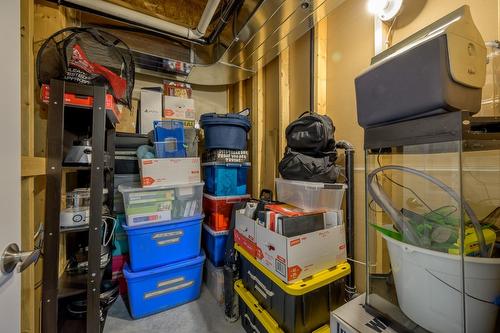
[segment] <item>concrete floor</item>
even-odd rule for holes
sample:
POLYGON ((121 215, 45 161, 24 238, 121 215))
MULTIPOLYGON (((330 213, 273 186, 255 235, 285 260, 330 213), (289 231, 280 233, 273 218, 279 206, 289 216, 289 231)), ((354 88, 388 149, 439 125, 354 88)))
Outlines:
POLYGON ((132 320, 121 297, 116 302, 109 311, 104 330, 104 333, 135 333, 139 332, 186 333, 200 332, 215 333, 245 333, 239 320, 234 323, 227 322, 224 317, 224 311, 221 305, 217 304, 215 299, 204 285, 199 299, 195 301, 161 313, 137 320, 132 320))

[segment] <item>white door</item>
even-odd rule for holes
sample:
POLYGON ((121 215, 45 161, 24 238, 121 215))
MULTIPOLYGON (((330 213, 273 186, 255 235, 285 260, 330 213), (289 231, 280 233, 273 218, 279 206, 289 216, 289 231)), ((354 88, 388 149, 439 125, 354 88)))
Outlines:
MULTIPOLYGON (((1 144, 0 171, 0 255, 4 254, 4 249, 11 243, 20 244, 21 236, 20 232, 21 224, 20 188, 21 184, 21 149, 20 76, 20 1, 16 0, 2 1, 0 8, 0 41, 2 45, 0 52, 0 140, 1 144)), ((6 274, 0 271, 0 332, 20 332, 21 288, 21 277, 16 268, 12 273, 6 274)))

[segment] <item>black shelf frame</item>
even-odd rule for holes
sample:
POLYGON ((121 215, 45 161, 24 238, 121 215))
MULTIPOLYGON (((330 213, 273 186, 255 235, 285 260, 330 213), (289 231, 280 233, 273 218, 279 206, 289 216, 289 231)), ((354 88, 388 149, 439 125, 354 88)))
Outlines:
POLYGON ((86 331, 90 333, 101 332, 100 315, 100 289, 103 271, 100 267, 101 255, 101 240, 103 189, 105 185, 108 190, 107 206, 113 213, 114 146, 116 117, 112 110, 107 110, 105 106, 106 89, 102 86, 91 86, 81 85, 60 80, 51 80, 47 127, 47 148, 45 221, 44 260, 42 299, 42 333, 52 333, 58 331, 58 299, 86 293, 87 303, 86 331), (92 165, 81 167, 69 167, 78 171, 90 172, 90 219, 89 224, 86 228, 61 229, 59 225, 62 193, 61 189, 63 170, 69 168, 63 165, 63 158, 65 123, 65 111, 71 107, 65 105, 64 97, 65 93, 94 97, 92 108, 81 108, 80 112, 91 112, 92 126, 92 165), (88 273, 81 275, 70 275, 65 272, 59 277, 60 233, 88 231, 88 273), (105 167, 105 152, 107 152, 109 159, 105 167))

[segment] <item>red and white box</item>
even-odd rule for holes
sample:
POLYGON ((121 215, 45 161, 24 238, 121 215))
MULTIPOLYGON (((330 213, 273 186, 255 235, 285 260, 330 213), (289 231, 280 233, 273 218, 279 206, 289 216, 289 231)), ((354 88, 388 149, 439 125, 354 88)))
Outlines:
POLYGON ((242 210, 236 211, 235 222, 234 235, 234 239, 235 243, 239 245, 252 256, 255 257, 256 255, 256 250, 255 229, 256 221, 244 215, 244 209, 242 210))
POLYGON ((163 119, 166 120, 171 119, 180 120, 195 121, 196 117, 194 106, 194 100, 189 98, 183 98, 175 96, 171 96, 163 95, 163 119))
POLYGON ((139 160, 140 176, 142 187, 159 187, 163 186, 188 184, 201 182, 200 158, 196 157, 194 158, 165 158, 145 159, 139 160))
POLYGON ((255 256, 257 260, 271 271, 285 283, 292 283, 310 276, 337 265, 346 261, 346 253, 345 230, 344 225, 341 225, 293 237, 286 237, 255 223, 254 222, 256 250, 255 256))

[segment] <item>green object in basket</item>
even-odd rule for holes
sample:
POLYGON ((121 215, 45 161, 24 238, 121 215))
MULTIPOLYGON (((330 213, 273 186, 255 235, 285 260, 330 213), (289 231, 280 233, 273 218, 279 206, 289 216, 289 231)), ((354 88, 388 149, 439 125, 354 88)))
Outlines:
POLYGON ((399 241, 403 241, 402 236, 399 232, 382 227, 375 224, 371 224, 371 226, 375 228, 376 230, 385 235, 399 241))

